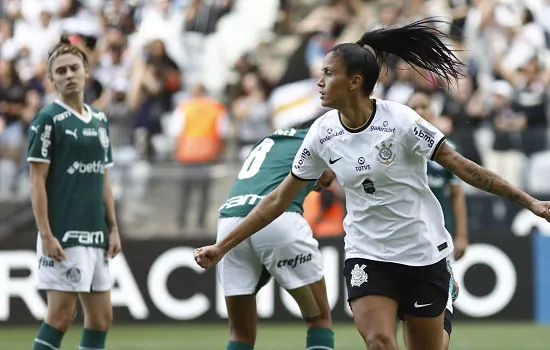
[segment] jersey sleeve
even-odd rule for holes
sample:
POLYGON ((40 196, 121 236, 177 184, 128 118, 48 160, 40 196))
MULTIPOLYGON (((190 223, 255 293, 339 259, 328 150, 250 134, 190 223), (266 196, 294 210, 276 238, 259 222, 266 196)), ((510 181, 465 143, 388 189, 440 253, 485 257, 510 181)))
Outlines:
POLYGON ((311 127, 307 133, 298 151, 295 156, 291 172, 292 176, 303 181, 313 181, 318 179, 326 168, 324 161, 320 157, 318 153, 316 144, 320 141, 316 131, 318 128, 311 127))
POLYGON ((410 108, 404 106, 407 110, 404 123, 401 130, 400 134, 401 141, 404 146, 415 153, 433 161, 438 149, 446 139, 445 135, 438 129, 424 119, 410 108))
POLYGON ((46 114, 38 114, 31 123, 28 130, 28 149, 27 162, 35 162, 50 163, 52 159, 53 148, 55 137, 53 118, 46 114))

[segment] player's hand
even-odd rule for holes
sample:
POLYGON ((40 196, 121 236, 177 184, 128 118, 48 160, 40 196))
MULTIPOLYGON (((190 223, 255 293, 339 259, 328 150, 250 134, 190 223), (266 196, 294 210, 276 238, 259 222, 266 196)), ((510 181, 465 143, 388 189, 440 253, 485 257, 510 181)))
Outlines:
POLYGON ((57 239, 53 236, 48 236, 42 239, 42 251, 43 255, 55 260, 59 262, 68 259, 61 245, 57 239))
POLYGON ((113 228, 110 233, 109 236, 109 246, 107 252, 107 257, 110 258, 114 258, 121 250, 121 242, 119 233, 117 228, 113 228))
POLYGON ((534 214, 545 219, 549 222, 550 222, 550 202, 536 200, 531 206, 530 209, 534 214))
POLYGON ((207 246, 195 249, 194 253, 194 257, 197 264, 203 268, 208 269, 216 265, 220 261, 224 254, 220 248, 215 245, 210 245, 212 246, 207 246))
POLYGON ((463 236, 457 236, 454 241, 454 256, 455 260, 457 260, 461 259, 464 255, 468 245, 468 238, 463 236))

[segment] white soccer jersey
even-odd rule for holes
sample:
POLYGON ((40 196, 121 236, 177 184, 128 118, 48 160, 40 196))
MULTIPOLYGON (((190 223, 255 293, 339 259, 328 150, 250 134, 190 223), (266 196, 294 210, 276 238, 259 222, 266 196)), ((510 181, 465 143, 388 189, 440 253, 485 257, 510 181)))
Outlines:
POLYGON ((336 175, 337 180, 345 190, 346 197, 347 215, 344 221, 346 258, 361 258, 398 263, 413 266, 423 266, 433 264, 452 253, 453 246, 451 237, 445 228, 441 206, 428 186, 426 170, 426 159, 431 159, 445 139, 444 135, 407 106, 398 103, 382 100, 375 100, 374 116, 369 123, 358 129, 349 129, 341 123, 339 111, 331 110, 314 122, 295 158, 291 174, 296 178, 306 180, 318 179, 326 167, 330 167, 336 175))

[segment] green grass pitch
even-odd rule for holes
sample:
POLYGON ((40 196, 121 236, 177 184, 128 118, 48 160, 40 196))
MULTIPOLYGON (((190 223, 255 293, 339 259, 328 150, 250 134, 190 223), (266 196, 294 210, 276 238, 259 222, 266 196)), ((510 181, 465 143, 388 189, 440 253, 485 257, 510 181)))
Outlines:
MULTIPOLYGON (((142 349, 165 350, 185 349, 202 350, 224 350, 227 341, 228 327, 224 324, 183 324, 115 325, 109 335, 107 345, 107 350, 138 350, 142 349)), ((550 327, 542 327, 527 323, 493 323, 479 322, 477 323, 458 323, 454 327, 451 343, 451 350, 469 350, 533 349, 550 350, 550 327)), ((262 350, 299 350, 305 348, 305 326, 301 324, 282 324, 262 323, 259 328, 258 339, 255 349, 262 350)), ((28 350, 32 348, 32 343, 39 324, 34 327, 19 327, 1 326, 0 331, 0 349, 13 350, 28 350)), ((362 342, 353 325, 340 323, 335 326, 337 350, 349 350, 364 349, 362 342)), ((77 349, 81 328, 75 325, 67 334, 63 343, 62 350, 77 349)))

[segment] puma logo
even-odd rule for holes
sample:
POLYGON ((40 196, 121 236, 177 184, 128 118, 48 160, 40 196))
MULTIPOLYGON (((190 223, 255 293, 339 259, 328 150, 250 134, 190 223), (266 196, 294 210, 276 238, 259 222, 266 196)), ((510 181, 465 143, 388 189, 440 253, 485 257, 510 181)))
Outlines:
POLYGON ((39 127, 39 126, 30 125, 32 126, 30 127, 32 131, 35 131, 33 132, 38 133, 39 127))
POLYGON ((65 130, 65 134, 73 136, 76 139, 78 139, 77 133, 77 129, 74 129, 74 131, 69 130, 65 130))

